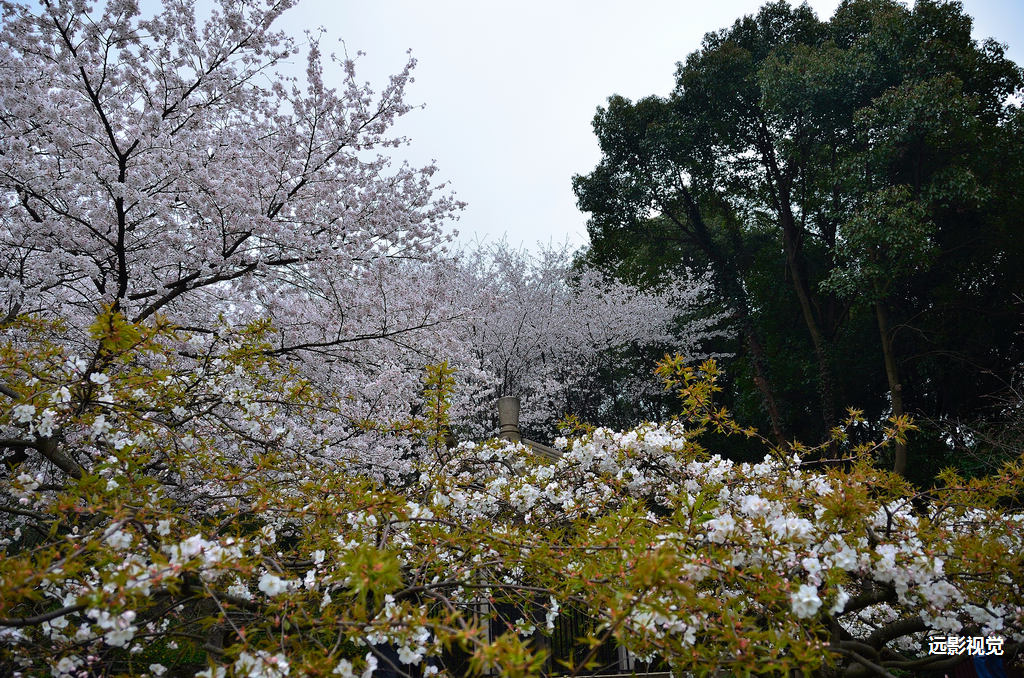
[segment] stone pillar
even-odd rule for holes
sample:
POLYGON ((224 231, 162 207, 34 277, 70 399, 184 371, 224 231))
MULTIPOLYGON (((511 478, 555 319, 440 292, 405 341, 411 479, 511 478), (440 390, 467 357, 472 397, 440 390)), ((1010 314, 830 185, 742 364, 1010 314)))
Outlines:
POLYGON ((506 396, 498 399, 498 409, 500 429, 499 434, 500 438, 513 442, 519 442, 521 438, 519 427, 520 405, 520 401, 518 397, 506 396))

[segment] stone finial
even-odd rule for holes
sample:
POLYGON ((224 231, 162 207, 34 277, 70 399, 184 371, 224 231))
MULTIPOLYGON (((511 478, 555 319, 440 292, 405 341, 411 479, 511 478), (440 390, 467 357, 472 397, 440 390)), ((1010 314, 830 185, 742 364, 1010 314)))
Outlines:
POLYGON ((498 408, 500 429, 498 434, 501 439, 516 443, 521 443, 529 448, 533 452, 551 460, 558 460, 561 456, 561 452, 549 446, 530 440, 522 438, 519 427, 520 401, 517 397, 506 396, 498 399, 498 408))
POLYGON ((511 396, 506 396, 498 399, 498 409, 500 429, 499 434, 500 438, 514 442, 518 442, 522 439, 519 428, 520 402, 519 398, 511 396))

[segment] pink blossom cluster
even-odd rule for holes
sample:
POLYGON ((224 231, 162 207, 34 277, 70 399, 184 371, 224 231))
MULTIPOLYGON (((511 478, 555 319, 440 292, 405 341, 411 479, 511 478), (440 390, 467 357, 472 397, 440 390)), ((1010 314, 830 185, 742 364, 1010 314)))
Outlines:
MULTIPOLYGON (((710 339, 728 335, 724 313, 677 323, 678 317, 693 312, 707 301, 712 291, 710 277, 692 271, 664 283, 660 289, 641 290, 590 267, 574 267, 570 249, 550 246, 533 255, 512 249, 504 242, 477 248, 463 258, 462 287, 474 300, 466 332, 471 351, 492 390, 485 393, 489 398, 479 403, 470 421, 490 421, 495 397, 509 395, 521 398, 524 428, 551 429, 555 420, 571 412, 580 394, 595 391, 595 375, 619 361, 623 348, 657 347, 661 352, 681 352, 696 360, 714 355, 703 344, 710 339)), ((614 386, 619 397, 640 400, 662 392, 661 383, 652 377, 654 363, 639 365, 635 376, 614 386)))

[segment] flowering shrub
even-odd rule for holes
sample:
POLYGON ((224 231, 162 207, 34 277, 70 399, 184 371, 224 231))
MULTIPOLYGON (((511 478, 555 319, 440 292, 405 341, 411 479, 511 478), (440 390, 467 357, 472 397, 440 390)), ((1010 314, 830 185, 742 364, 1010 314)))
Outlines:
MULTIPOLYGON (((402 674, 455 672, 453 656, 464 654, 463 672, 495 668, 505 675, 536 675, 547 662, 544 642, 567 611, 584 611, 599 621, 589 636, 618 642, 640 657, 659 656, 678 670, 779 673, 792 669, 825 674, 840 667, 939 667, 950 658, 927 655, 927 633, 1003 636, 1010 653, 1024 640, 1024 514, 1004 509, 1024 490, 1024 468, 1015 463, 990 480, 965 482, 947 472, 940 487, 917 492, 900 477, 871 467, 872 448, 851 448, 846 463, 821 467, 770 447, 761 463, 734 463, 704 451, 698 437, 707 429, 754 437, 712 406, 716 372, 710 361, 698 371, 673 358, 662 363, 661 374, 681 395, 686 418, 620 432, 598 429, 557 440, 564 455, 554 464, 532 457, 524 447, 500 441, 461 443, 438 456, 430 419, 390 431, 420 453, 408 483, 384 486, 346 458, 342 442, 319 437, 316 422, 334 406, 267 350, 265 325, 224 332, 204 347, 160 320, 131 324, 116 313, 105 313, 89 329, 97 350, 86 359, 48 341, 56 326, 28 319, 8 327, 2 351, 3 435, 8 451, 0 508, 5 515, 0 564, 0 669, 14 675, 160 674, 166 669, 206 676, 362 675, 391 664, 402 674)), ((891 437, 903 435, 907 422, 894 422, 891 437)), ((442 369, 434 382, 443 393, 448 382, 442 369)))

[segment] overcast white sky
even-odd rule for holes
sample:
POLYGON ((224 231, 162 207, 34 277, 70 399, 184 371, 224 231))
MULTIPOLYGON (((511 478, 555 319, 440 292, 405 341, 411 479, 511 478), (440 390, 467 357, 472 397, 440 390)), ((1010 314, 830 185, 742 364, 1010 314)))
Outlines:
MULTIPOLYGON (((763 3, 758 0, 650 0, 646 1, 570 0, 491 2, 480 0, 381 0, 374 2, 305 0, 283 18, 280 26, 296 37, 306 28, 324 27, 323 51, 341 50, 336 41, 342 38, 349 53, 367 52, 357 63, 357 76, 378 88, 404 65, 408 48, 419 62, 406 101, 427 106, 407 115, 395 129, 412 140, 399 156, 418 166, 436 160, 439 174, 468 205, 456 226, 462 243, 507 237, 511 244, 532 248, 539 242, 586 243, 586 216, 577 210, 570 177, 592 170, 600 156, 590 125, 596 109, 613 93, 636 99, 650 94, 667 95, 672 88, 675 64, 697 48, 704 34, 731 25, 738 17, 755 12, 763 3)), ((1008 56, 1018 63, 1024 62, 1024 0, 964 0, 965 11, 975 18, 974 38, 992 37, 1009 45, 1008 56)), ((831 17, 840 0, 810 0, 820 19, 831 17)))

